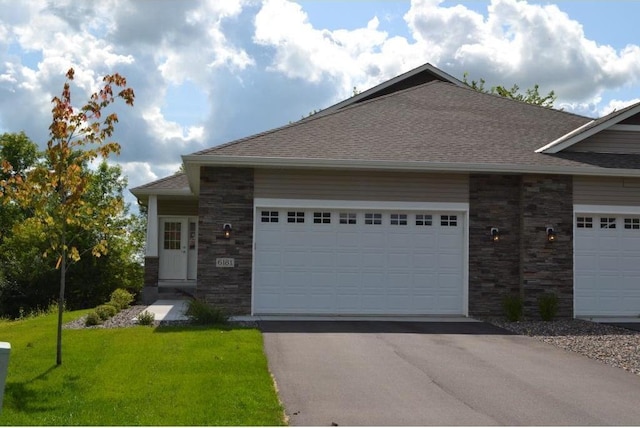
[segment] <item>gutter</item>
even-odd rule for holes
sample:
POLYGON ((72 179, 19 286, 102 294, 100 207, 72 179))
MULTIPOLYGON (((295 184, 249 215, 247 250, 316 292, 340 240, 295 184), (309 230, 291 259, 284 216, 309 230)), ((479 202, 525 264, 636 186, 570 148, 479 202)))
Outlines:
POLYGON ((189 183, 194 195, 199 196, 200 166, 207 166, 264 168, 302 169, 379 170, 417 172, 435 172, 482 173, 523 174, 551 174, 564 175, 640 177, 640 169, 609 169, 598 167, 534 166, 518 164, 458 163, 441 163, 410 161, 372 161, 350 160, 314 159, 282 158, 273 158, 238 156, 182 155, 189 183))

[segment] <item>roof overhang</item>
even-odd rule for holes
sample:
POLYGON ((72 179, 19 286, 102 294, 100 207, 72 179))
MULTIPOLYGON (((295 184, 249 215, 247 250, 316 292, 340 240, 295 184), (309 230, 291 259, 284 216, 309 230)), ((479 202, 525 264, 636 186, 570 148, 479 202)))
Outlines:
POLYGON ((568 175, 640 177, 640 169, 629 169, 607 168, 588 166, 538 166, 518 164, 462 163, 427 162, 415 161, 377 161, 318 159, 278 158, 238 156, 200 155, 186 155, 182 157, 189 183, 194 195, 199 195, 200 187, 200 167, 207 166, 282 169, 322 169, 345 170, 364 170, 447 173, 480 173, 503 174, 549 174, 568 175))
POLYGON ((195 194, 189 188, 177 189, 155 189, 137 188, 128 190, 140 201, 143 202, 147 202, 150 195, 155 195, 162 199, 169 199, 173 198, 180 199, 190 199, 195 198, 195 194))

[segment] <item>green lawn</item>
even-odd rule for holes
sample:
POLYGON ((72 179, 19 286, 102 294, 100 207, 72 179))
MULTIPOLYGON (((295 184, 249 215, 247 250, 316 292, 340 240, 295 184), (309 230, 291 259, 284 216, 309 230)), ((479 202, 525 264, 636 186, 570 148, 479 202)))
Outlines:
MULTIPOLYGON (((261 333, 254 329, 230 329, 194 327, 137 327, 117 329, 63 330, 63 365, 55 367, 55 346, 56 314, 41 317, 14 322, 0 322, 0 341, 10 342, 12 347, 3 409, 0 415, 0 425, 283 425, 283 411, 276 394, 263 351, 261 333)), ((81 316, 83 312, 65 314, 67 321, 81 316)))

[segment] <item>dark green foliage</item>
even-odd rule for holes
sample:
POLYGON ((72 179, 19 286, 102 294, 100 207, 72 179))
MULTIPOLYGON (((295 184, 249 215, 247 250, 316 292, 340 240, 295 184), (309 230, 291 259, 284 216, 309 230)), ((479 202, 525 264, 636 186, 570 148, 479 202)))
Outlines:
POLYGON ((558 298, 556 294, 552 293, 545 293, 538 298, 538 302, 539 312, 542 320, 547 321, 552 321, 556 317, 558 309, 558 298))
POLYGON ((185 314, 195 324, 203 325, 224 324, 228 323, 228 316, 220 309, 208 304, 204 301, 199 299, 190 299, 187 310, 185 314))
POLYGON ((463 82, 471 88, 480 92, 488 93, 523 102, 548 108, 552 108, 554 103, 557 98, 553 90, 546 95, 542 97, 539 92, 539 85, 535 84, 533 88, 526 89, 524 94, 520 92, 520 87, 515 84, 509 89, 503 86, 494 86, 487 90, 485 87, 485 80, 481 78, 479 81, 472 80, 470 83, 468 80, 468 73, 464 73, 463 78, 463 82))
POLYGON ((133 302, 134 298, 133 294, 122 288, 118 288, 112 292, 111 297, 109 303, 116 307, 119 311, 128 308, 132 302, 133 302))
POLYGON ((504 298, 503 302, 503 306, 507 320, 511 322, 521 321, 523 314, 523 301, 521 297, 517 295, 509 295, 504 298))
POLYGON ((106 320, 114 316, 118 313, 118 309, 115 307, 109 304, 103 304, 103 305, 96 306, 95 311, 102 320, 106 320))
POLYGON ((145 310, 145 311, 141 312, 137 317, 138 323, 141 325, 149 326, 153 324, 155 320, 155 316, 154 313, 145 310))
POLYGON ((85 326, 92 326, 99 325, 103 322, 101 318, 95 310, 88 312, 85 322, 85 326))
MULTIPOLYGON (((126 230, 126 234, 105 234, 69 226, 67 240, 76 246, 81 253, 81 259, 67 267, 65 303, 70 310, 94 307, 107 301, 114 290, 122 288, 135 295, 141 289, 143 281, 142 249, 144 245, 146 220, 144 216, 129 214, 126 207, 109 220, 109 227, 115 231, 126 230), (92 256, 89 250, 99 239, 107 242, 109 251, 98 258, 92 256)), ((13 203, 4 203, 0 196, 0 317, 17 318, 21 312, 29 313, 48 306, 53 301, 59 299, 59 272, 55 270, 55 257, 43 257, 50 244, 48 235, 34 222, 29 221, 31 213, 13 203)), ((122 199, 127 183, 120 168, 103 163, 95 170, 86 169, 91 178, 83 197, 84 202, 98 209, 114 199, 122 199)), ((34 143, 22 134, 0 134, 0 163, 6 161, 14 165, 14 173, 19 174, 39 163, 45 162, 34 143)), ((0 181, 7 178, 0 168, 0 181)))

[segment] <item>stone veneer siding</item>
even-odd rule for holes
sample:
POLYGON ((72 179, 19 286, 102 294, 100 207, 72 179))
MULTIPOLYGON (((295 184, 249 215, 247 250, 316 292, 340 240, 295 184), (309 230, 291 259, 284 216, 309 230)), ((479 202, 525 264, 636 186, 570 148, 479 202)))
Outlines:
POLYGON ((251 313, 253 238, 254 169, 201 167, 199 207, 198 277, 197 296, 224 310, 230 315, 247 315, 251 313), (235 266, 231 268, 216 267, 216 258, 234 258, 235 266), (221 235, 224 223, 232 224, 232 238, 227 240, 221 235))
POLYGON ((145 257, 144 266, 144 287, 158 287, 159 275, 159 257, 145 257))
POLYGON ((544 293, 555 293, 559 299, 558 317, 573 317, 573 180, 572 176, 524 175, 522 181, 522 196, 523 206, 522 225, 523 249, 521 254, 522 282, 525 311, 525 316, 534 317, 539 316, 537 298, 544 293), (556 242, 547 242, 546 225, 553 226, 557 235, 556 242))
POLYGON ((142 302, 145 304, 150 304, 157 300, 158 294, 159 270, 159 257, 150 257, 146 256, 144 263, 144 284, 142 292, 142 302))
POLYGON ((470 175, 469 200, 469 311, 471 315, 482 316, 501 315, 504 296, 512 294, 520 294, 520 197, 521 177, 513 175, 470 175), (490 231, 493 226, 499 229, 501 239, 497 243, 491 240, 490 231))
POLYGON ((485 175, 475 174, 470 176, 469 253, 469 311, 471 316, 489 316, 504 315, 502 303, 505 296, 511 294, 519 295, 524 299, 525 317, 539 318, 537 298, 544 293, 553 292, 559 297, 558 317, 573 317, 573 224, 572 177, 553 175, 485 175), (557 241, 550 243, 546 239, 546 225, 552 225, 557 233, 557 241), (499 242, 492 242, 489 235, 491 227, 498 227, 502 236, 499 242))

